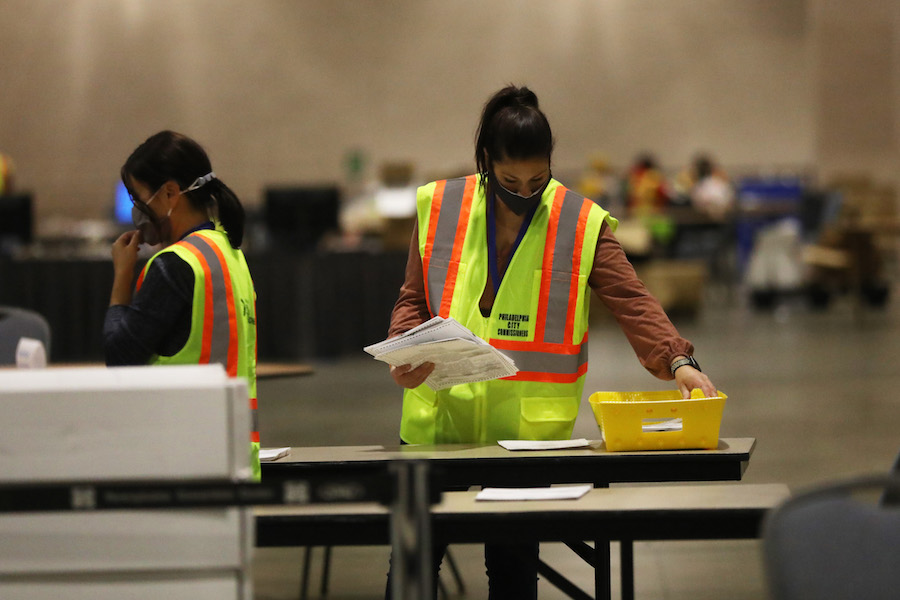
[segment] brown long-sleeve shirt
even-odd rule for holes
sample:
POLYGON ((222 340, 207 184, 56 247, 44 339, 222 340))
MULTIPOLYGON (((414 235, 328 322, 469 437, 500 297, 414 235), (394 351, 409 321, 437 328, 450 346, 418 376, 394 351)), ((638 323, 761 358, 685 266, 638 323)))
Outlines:
MULTIPOLYGON (((637 275, 607 223, 603 223, 598 239, 592 271, 588 282, 590 287, 615 317, 643 366, 659 379, 671 380, 670 365, 673 359, 680 355, 689 356, 693 354, 693 344, 681 337, 658 302, 648 291, 637 275)), ((398 335, 428 320, 431 316, 426 303, 422 262, 418 249, 418 230, 414 229, 411 241, 405 279, 392 313, 388 337, 398 335)), ((480 303, 482 309, 489 309, 493 305, 494 293, 492 283, 488 281, 480 303)), ((508 257, 498 256, 499 261, 504 265, 508 257)))

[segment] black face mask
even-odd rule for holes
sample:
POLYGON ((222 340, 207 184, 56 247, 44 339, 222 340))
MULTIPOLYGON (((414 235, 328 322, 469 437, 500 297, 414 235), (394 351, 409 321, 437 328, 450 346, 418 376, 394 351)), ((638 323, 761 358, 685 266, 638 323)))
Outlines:
POLYGON ((513 192, 503 187, 499 182, 492 170, 489 170, 488 175, 490 190, 511 210, 517 215, 521 216, 525 214, 539 203, 543 193, 549 184, 552 174, 542 186, 530 196, 526 197, 513 192))

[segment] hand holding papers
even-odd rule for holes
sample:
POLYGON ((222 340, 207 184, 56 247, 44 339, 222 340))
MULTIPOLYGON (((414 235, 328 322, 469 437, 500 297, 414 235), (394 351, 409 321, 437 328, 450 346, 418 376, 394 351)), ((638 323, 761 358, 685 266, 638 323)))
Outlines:
POLYGON ((364 350, 379 360, 394 366, 409 364, 414 368, 426 362, 435 363, 435 369, 424 383, 436 391, 458 384, 489 380, 513 375, 518 371, 513 361, 467 329, 452 318, 434 318, 399 336, 368 346, 364 350))

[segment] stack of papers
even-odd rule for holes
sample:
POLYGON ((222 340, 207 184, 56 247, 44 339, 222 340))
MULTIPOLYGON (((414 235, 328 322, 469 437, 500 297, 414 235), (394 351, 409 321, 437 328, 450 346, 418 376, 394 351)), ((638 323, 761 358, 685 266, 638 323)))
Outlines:
POLYGON ((511 376, 518 372, 514 362, 452 318, 435 317, 399 336, 365 347, 364 350, 376 359, 394 366, 410 365, 414 368, 426 362, 433 362, 436 367, 425 383, 435 391, 459 384, 476 382, 511 376))

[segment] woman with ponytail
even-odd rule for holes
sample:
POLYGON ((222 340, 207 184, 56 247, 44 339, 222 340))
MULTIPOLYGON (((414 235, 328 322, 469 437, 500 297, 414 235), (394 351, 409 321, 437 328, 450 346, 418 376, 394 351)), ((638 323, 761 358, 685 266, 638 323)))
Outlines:
MULTIPOLYGON (((660 379, 675 380, 685 399, 695 387, 710 397, 717 390, 692 357, 693 346, 680 336, 657 301, 648 293, 613 235, 617 222, 601 206, 572 192, 551 176, 551 158, 554 141, 548 121, 531 89, 511 85, 498 91, 485 104, 476 134, 475 159, 477 174, 423 185, 417 192, 417 225, 412 237, 405 279, 391 317, 389 337, 398 335, 436 316, 451 317, 515 361, 519 373, 502 379, 457 385, 434 392, 425 382, 435 367, 432 363, 391 367, 391 376, 404 390, 400 435, 403 444, 494 443, 500 440, 541 440, 570 439, 581 400, 587 366, 588 315, 591 290, 609 307, 645 368, 660 379)), ((488 544, 484 549, 491 598, 537 598, 537 545, 488 544)), ((433 551, 438 565, 444 549, 438 543, 433 551)))
POLYGON ((256 339, 255 290, 241 247, 246 215, 238 197, 213 171, 207 154, 197 142, 177 132, 163 131, 150 137, 130 155, 121 170, 121 178, 133 202, 132 213, 135 229, 121 235, 112 246, 114 277, 110 301, 104 324, 104 346, 107 365, 199 364, 219 362, 231 377, 242 377, 247 381, 254 424, 251 436, 251 464, 255 477, 259 478, 258 437, 255 424, 256 392, 256 339), (162 247, 145 264, 135 283, 138 250, 141 243, 162 247))

